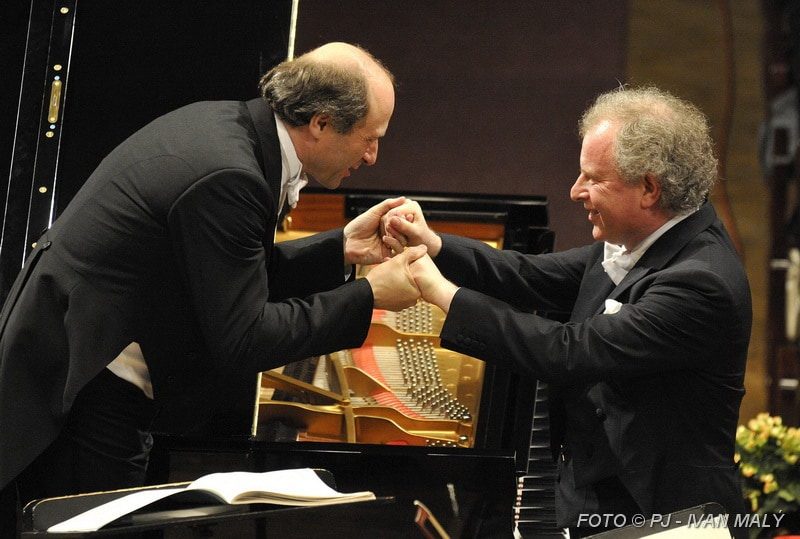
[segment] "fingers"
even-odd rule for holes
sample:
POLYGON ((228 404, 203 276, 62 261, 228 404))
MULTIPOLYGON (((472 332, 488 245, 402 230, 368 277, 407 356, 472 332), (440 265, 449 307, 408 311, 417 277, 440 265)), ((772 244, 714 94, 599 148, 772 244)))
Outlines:
POLYGON ((401 253, 396 256, 395 259, 399 259, 398 263, 406 265, 409 265, 420 258, 425 255, 427 251, 427 247, 424 245, 418 245, 420 246, 411 247, 407 248, 401 253))
POLYGON ((373 267, 365 276, 373 290, 373 299, 375 308, 385 308, 391 310, 399 310, 414 304, 420 296, 420 291, 409 270, 410 263, 424 255, 426 248, 409 248, 402 254, 373 267))
POLYGON ((372 211, 378 215, 382 216, 388 212, 392 209, 398 207, 402 205, 406 202, 406 198, 403 196, 387 199, 372 207, 372 211))
POLYGON ((417 214, 421 215, 421 209, 418 203, 412 200, 400 197, 396 199, 389 199, 383 203, 386 206, 374 207, 373 209, 379 212, 398 201, 403 200, 404 202, 392 207, 381 214, 381 229, 386 230, 389 226, 390 221, 395 218, 411 223, 420 221, 425 222, 422 217, 417 218, 417 214))
POLYGON ((388 216, 396 216, 404 218, 410 221, 416 220, 416 216, 422 214, 422 209, 418 202, 411 199, 406 198, 404 203, 392 208, 388 211, 388 216))
POLYGON ((395 254, 399 254, 403 252, 405 246, 399 240, 389 235, 385 235, 382 239, 383 242, 389 250, 395 254))
POLYGON ((414 233, 413 216, 412 214, 412 220, 410 220, 396 216, 391 217, 386 224, 386 233, 396 237, 401 236, 408 236, 414 233))

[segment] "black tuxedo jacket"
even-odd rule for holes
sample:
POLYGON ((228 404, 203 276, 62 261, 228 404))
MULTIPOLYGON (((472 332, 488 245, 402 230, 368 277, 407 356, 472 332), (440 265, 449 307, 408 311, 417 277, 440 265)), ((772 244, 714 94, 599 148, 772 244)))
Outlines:
POLYGON ((273 114, 262 100, 246 102, 209 102, 192 104, 157 119, 126 140, 103 161, 32 252, 0 313, 0 488, 9 482, 54 439, 78 391, 130 343, 139 342, 150 371, 161 429, 182 430, 208 415, 240 378, 302 358, 362 344, 368 330, 373 300, 370 285, 364 280, 344 283, 343 232, 339 230, 273 246, 281 177, 281 156, 273 114))
POLYGON ((455 296, 441 335, 444 346, 524 373, 553 384, 557 401, 553 406, 564 413, 552 417, 554 442, 561 448, 557 508, 560 526, 575 525, 578 513, 591 513, 610 505, 586 488, 605 478, 617 476, 644 513, 665 513, 715 500, 734 512, 744 509, 733 453, 751 324, 751 302, 747 278, 738 257, 712 207, 707 204, 658 238, 617 287, 602 269, 603 243, 552 254, 528 255, 492 249, 480 243, 443 234, 443 249, 436 259, 437 267, 462 287, 455 296), (558 323, 530 313, 536 310, 571 312, 570 322, 558 323), (616 314, 604 314, 606 298, 623 304, 616 314))

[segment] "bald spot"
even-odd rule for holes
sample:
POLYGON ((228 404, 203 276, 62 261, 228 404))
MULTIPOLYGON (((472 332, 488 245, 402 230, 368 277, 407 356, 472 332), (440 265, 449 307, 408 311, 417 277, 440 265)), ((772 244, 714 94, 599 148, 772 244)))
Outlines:
MULTIPOLYGON (((383 67, 374 60, 367 52, 356 46, 342 42, 332 42, 323 45, 303 55, 305 59, 337 66, 343 69, 360 71, 364 75, 368 85, 368 107, 370 113, 382 118, 385 117, 387 122, 394 109, 394 83, 383 67)), ((379 135, 385 134, 385 128, 379 135)))
POLYGON ((307 59, 340 67, 349 70, 358 70, 365 74, 367 79, 378 79, 377 83, 382 79, 391 84, 389 77, 381 66, 375 62, 371 56, 363 50, 353 45, 342 42, 332 42, 321 46, 309 52, 304 55, 307 59))

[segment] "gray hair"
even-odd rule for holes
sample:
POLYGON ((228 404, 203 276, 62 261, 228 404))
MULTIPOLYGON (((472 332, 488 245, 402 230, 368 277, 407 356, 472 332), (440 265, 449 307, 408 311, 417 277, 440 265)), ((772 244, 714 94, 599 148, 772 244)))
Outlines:
POLYGON ((652 87, 630 89, 624 87, 600 95, 592 106, 583 114, 579 125, 581 137, 605 119, 620 126, 614 145, 613 154, 618 171, 625 182, 636 183, 648 172, 659 179, 661 187, 660 207, 675 213, 682 213, 696 209, 704 202, 717 177, 717 163, 706 117, 697 107, 662 90, 652 87))
MULTIPOLYGON (((315 114, 322 113, 330 115, 333 128, 339 133, 345 134, 351 131, 355 124, 368 114, 368 90, 367 75, 363 70, 350 68, 333 63, 320 61, 304 55, 296 59, 282 62, 263 75, 259 83, 261 94, 275 113, 284 121, 291 126, 307 125, 315 114)), ((364 50, 358 48, 383 69, 393 83, 393 77, 383 65, 364 50)))

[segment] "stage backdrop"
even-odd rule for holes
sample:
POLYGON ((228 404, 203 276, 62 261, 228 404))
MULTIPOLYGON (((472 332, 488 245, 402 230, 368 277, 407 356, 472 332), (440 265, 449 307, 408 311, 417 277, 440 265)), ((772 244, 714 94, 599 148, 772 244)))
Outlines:
POLYGON ((545 195, 549 200, 551 228, 555 231, 557 250, 591 242, 590 227, 583 207, 569 200, 569 189, 577 175, 580 144, 576 126, 581 113, 598 93, 618 86, 625 78, 627 8, 625 0, 586 0, 570 2, 519 0, 476 0, 471 2, 370 0, 300 0, 297 24, 296 55, 330 40, 359 43, 382 60, 396 75, 398 86, 396 110, 386 137, 381 143, 377 166, 363 168, 345 182, 345 188, 429 191, 494 194, 545 195))

